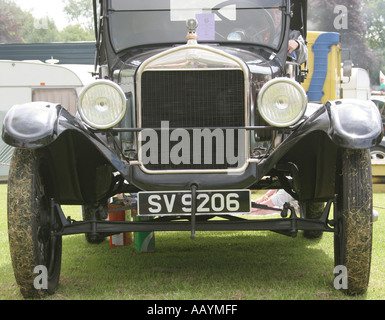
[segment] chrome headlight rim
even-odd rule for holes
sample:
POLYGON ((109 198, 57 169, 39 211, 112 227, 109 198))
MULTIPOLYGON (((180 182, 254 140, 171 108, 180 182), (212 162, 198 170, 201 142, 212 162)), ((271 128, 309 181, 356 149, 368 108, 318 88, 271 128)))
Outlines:
POLYGON ((305 113, 307 108, 307 95, 303 87, 297 82, 295 80, 283 77, 279 77, 281 78, 276 78, 269 81, 263 86, 258 95, 258 101, 257 99, 258 109, 260 114, 264 120, 272 126, 281 128, 288 127, 294 125, 300 121, 305 113), (300 110, 296 116, 289 120, 284 122, 280 122, 276 121, 268 116, 265 112, 263 105, 263 98, 267 91, 271 89, 274 85, 283 83, 292 86, 297 90, 300 96, 298 103, 301 106, 300 110))
POLYGON ((89 127, 100 130, 109 129, 117 125, 123 118, 126 112, 127 108, 127 100, 125 94, 119 85, 114 82, 110 80, 99 79, 89 84, 83 88, 79 95, 77 110, 81 118, 89 127), (86 94, 92 89, 97 86, 102 86, 107 86, 115 90, 119 97, 121 104, 121 111, 117 117, 108 123, 102 124, 96 122, 90 119, 85 113, 83 109, 83 100, 86 94))

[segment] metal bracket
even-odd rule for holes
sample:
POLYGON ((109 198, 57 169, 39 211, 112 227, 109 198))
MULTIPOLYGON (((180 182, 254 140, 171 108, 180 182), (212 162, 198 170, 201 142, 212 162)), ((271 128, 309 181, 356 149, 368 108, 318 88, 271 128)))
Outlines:
POLYGON ((58 216, 62 227, 65 227, 70 225, 70 224, 66 218, 64 212, 63 213, 61 206, 54 200, 56 199, 51 198, 50 201, 50 211, 51 223, 55 223, 54 228, 54 229, 59 230, 60 230, 60 228, 57 224, 57 220, 55 218, 55 210, 58 216))

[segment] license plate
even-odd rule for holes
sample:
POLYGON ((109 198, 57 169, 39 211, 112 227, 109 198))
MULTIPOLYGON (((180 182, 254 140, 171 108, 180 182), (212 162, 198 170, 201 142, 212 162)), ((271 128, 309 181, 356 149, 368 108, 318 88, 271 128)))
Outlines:
MULTIPOLYGON (((218 191, 197 191, 196 196, 196 214, 199 215, 215 214, 219 215, 228 214, 239 214, 248 213, 251 211, 250 190, 222 190, 218 191)), ((190 191, 166 191, 164 192, 142 192, 138 193, 138 214, 141 215, 153 216, 174 215, 191 215, 191 210, 192 196, 190 191)))

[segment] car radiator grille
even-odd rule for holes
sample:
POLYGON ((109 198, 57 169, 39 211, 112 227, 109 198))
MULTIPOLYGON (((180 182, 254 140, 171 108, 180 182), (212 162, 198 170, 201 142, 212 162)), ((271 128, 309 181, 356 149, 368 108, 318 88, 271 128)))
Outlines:
MULTIPOLYGON (((200 128, 231 127, 245 127, 245 87, 243 70, 184 71, 147 71, 143 73, 141 83, 141 128, 160 128, 162 123, 167 124, 169 128, 187 128, 196 127, 200 128)), ((237 156, 240 149, 238 143, 238 137, 241 133, 236 130, 232 130, 234 144, 228 142, 225 129, 215 133, 223 133, 224 143, 220 140, 211 139, 212 145, 205 143, 203 139, 196 141, 190 129, 189 134, 189 144, 190 152, 185 153, 186 149, 180 150, 179 156, 190 156, 183 158, 183 163, 177 163, 173 157, 167 162, 159 156, 158 163, 149 163, 144 166, 149 170, 224 170, 242 166, 244 163, 228 163, 226 155, 226 148, 232 148, 232 154, 237 156), (199 161, 196 152, 194 159, 194 148, 201 148, 201 157, 199 161), (209 158, 203 158, 208 151, 209 158), (222 157, 217 158, 218 153, 221 153, 222 157)), ((168 150, 161 142, 161 133, 158 131, 158 151, 169 155, 171 149, 182 140, 169 143, 168 150)), ((147 157, 150 155, 145 153, 142 157, 147 157)), ((147 142, 143 141, 143 145, 147 142)))

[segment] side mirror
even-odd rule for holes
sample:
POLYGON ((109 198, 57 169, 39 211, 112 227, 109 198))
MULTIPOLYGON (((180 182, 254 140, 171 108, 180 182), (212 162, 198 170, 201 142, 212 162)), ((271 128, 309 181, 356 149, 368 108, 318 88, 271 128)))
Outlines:
POLYGON ((344 77, 348 77, 350 78, 352 74, 353 64, 354 63, 350 60, 347 60, 343 62, 343 75, 344 77))

